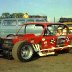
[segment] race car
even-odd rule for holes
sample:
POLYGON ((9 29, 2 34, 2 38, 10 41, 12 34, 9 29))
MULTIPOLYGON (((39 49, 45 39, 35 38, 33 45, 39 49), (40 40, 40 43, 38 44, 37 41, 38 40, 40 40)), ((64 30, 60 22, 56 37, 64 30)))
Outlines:
POLYGON ((3 38, 1 38, 0 42, 1 50, 2 52, 0 53, 4 55, 2 56, 7 56, 8 58, 12 57, 16 60, 23 62, 31 61, 34 55, 36 54, 40 56, 45 56, 53 54, 52 55, 58 54, 59 51, 64 51, 72 53, 72 35, 69 31, 69 28, 65 25, 61 23, 56 23, 40 22, 29 22, 24 24, 23 24, 16 34, 17 35, 10 36, 3 38))

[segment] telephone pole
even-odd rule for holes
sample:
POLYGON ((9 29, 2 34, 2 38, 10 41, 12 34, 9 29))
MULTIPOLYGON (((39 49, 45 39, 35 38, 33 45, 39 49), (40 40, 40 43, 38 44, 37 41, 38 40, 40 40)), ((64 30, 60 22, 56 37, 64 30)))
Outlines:
POLYGON ((55 22, 55 16, 54 18, 54 24, 55 22))

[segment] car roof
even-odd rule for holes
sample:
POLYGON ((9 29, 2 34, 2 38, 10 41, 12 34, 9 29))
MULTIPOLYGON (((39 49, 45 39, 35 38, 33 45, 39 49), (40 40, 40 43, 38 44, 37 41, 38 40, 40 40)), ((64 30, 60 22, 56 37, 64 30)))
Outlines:
POLYGON ((24 25, 35 24, 47 25, 56 24, 65 24, 63 23, 56 23, 44 22, 28 22, 21 25, 24 25))

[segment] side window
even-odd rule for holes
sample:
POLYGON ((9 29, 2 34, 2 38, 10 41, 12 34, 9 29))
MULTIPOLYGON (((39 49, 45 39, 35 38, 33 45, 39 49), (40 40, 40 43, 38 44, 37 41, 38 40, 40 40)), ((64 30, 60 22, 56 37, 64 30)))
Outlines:
POLYGON ((25 20, 18 20, 18 25, 21 25, 25 23, 25 20))
POLYGON ((42 19, 37 19, 36 22, 46 22, 42 19))
POLYGON ((27 25, 26 28, 26 33, 30 33, 29 34, 31 33, 37 35, 41 35, 42 31, 43 31, 43 27, 41 26, 31 25, 27 25))
POLYGON ((34 19, 27 19, 26 22, 34 22, 34 19))
POLYGON ((16 20, 4 20, 2 25, 5 26, 16 26, 16 20))

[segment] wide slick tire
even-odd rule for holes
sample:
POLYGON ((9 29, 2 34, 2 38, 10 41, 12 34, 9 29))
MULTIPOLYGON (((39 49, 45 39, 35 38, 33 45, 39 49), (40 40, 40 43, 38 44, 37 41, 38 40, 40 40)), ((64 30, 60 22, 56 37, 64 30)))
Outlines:
POLYGON ((31 60, 32 60, 34 54, 34 50, 31 44, 27 42, 23 42, 19 41, 21 42, 17 42, 14 46, 12 50, 12 55, 14 59, 22 62, 27 62, 31 60))

